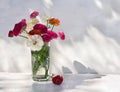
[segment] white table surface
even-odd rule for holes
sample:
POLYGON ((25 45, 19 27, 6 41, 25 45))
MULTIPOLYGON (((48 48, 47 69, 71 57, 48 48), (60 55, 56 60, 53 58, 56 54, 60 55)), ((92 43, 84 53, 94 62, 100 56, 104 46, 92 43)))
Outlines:
POLYGON ((61 86, 54 85, 51 81, 45 82, 36 82, 32 81, 31 76, 31 74, 23 73, 0 73, 0 92, 120 92, 119 83, 120 85, 120 75, 108 75, 102 76, 95 74, 67 74, 63 75, 64 79, 64 81, 61 86))

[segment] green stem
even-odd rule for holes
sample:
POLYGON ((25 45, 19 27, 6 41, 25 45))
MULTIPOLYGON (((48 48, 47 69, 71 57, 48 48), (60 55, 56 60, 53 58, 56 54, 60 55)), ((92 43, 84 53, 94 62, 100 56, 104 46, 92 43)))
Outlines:
POLYGON ((49 27, 48 24, 48 19, 47 22, 47 27, 49 27))
POLYGON ((40 65, 43 64, 45 69, 45 78, 48 74, 48 71, 45 65, 47 63, 45 61, 47 60, 49 52, 49 49, 47 44, 44 44, 44 45, 40 51, 32 51, 32 54, 34 58, 35 56, 35 61, 33 67, 33 75, 37 75, 36 74, 38 70, 40 65))
POLYGON ((28 39, 28 37, 21 35, 18 36, 20 37, 28 39))
POLYGON ((25 33, 28 34, 27 30, 25 30, 25 33))
POLYGON ((54 26, 53 24, 51 30, 52 31, 54 27, 54 26))
POLYGON ((45 79, 48 75, 48 70, 45 66, 45 79))

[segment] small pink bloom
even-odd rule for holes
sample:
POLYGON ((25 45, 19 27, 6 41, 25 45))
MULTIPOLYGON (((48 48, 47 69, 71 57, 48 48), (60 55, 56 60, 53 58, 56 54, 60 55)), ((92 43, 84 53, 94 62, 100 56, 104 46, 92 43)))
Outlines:
POLYGON ((37 24, 33 27, 36 31, 37 28, 37 30, 41 30, 41 32, 42 34, 47 33, 47 27, 45 25, 41 24, 37 24))
POLYGON ((50 35, 46 33, 47 34, 42 35, 42 38, 44 42, 50 42, 52 38, 51 37, 50 35))
POLYGON ((65 40, 65 36, 64 32, 60 31, 59 33, 58 31, 59 37, 60 35, 61 40, 65 40))
POLYGON ((18 36, 22 31, 26 29, 27 23, 26 25, 26 20, 24 19, 19 22, 20 23, 15 24, 13 31, 13 34, 16 36, 18 36))
POLYGON ((10 30, 8 34, 8 37, 13 37, 14 35, 12 30, 10 30))
POLYGON ((49 30, 47 32, 51 37, 52 38, 57 38, 58 36, 56 32, 49 30))
POLYGON ((63 77, 59 75, 56 76, 52 78, 52 82, 57 85, 60 85, 63 81, 63 77))
POLYGON ((22 19, 20 23, 21 23, 21 25, 26 27, 27 26, 26 19, 22 19))
POLYGON ((30 14, 30 18, 34 18, 39 15, 39 12, 35 11, 30 14))

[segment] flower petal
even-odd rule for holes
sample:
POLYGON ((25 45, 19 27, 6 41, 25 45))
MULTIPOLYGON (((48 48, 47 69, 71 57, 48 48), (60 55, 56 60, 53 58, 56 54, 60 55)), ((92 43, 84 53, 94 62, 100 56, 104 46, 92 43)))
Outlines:
POLYGON ((31 50, 35 51, 39 51, 42 47, 44 44, 43 40, 42 40, 41 36, 37 35, 33 35, 29 36, 29 39, 27 41, 27 46, 31 48, 31 50))
POLYGON ((51 37, 50 35, 46 33, 47 34, 42 35, 42 38, 44 42, 50 42, 52 38, 51 37))
POLYGON ((35 29, 41 30, 41 33, 47 33, 47 27, 43 24, 37 24, 32 28, 35 29))
POLYGON ((60 35, 61 40, 65 40, 65 36, 64 32, 60 31, 59 33, 58 31, 59 37, 60 35))
POLYGON ((27 23, 26 25, 26 20, 24 19, 22 19, 19 23, 15 24, 13 31, 13 33, 16 37, 17 36, 20 34, 21 34, 22 31, 26 29, 27 23))
POLYGON ((12 30, 10 30, 8 34, 8 37, 13 37, 14 35, 12 30))
POLYGON ((60 21, 58 19, 54 18, 50 18, 49 20, 48 18, 48 23, 52 25, 56 26, 60 25, 60 21))
POLYGON ((39 12, 35 11, 30 14, 30 18, 34 18, 39 15, 39 12))

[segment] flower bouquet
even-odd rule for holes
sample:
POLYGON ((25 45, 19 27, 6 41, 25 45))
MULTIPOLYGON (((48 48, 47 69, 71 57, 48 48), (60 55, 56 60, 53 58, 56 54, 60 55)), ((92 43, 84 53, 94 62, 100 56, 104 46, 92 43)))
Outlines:
MULTIPOLYGON (((61 40, 63 40, 65 39, 65 35, 64 32, 60 31, 58 33, 54 31, 53 30, 55 26, 59 26, 60 25, 60 21, 58 19, 54 18, 47 18, 44 23, 42 22, 41 21, 39 17, 39 12, 35 11, 30 14, 30 19, 28 20, 24 19, 23 18, 20 22, 16 23, 12 31, 11 29, 8 34, 8 37, 22 37, 26 39, 27 41, 27 46, 29 46, 31 50, 31 56, 32 66, 32 70, 33 80, 36 81, 41 81, 48 80, 49 78, 49 68, 50 58, 49 54, 50 46, 50 41, 54 39, 57 39, 59 36, 61 40)), ((55 82, 55 77, 54 80, 55 82)))

